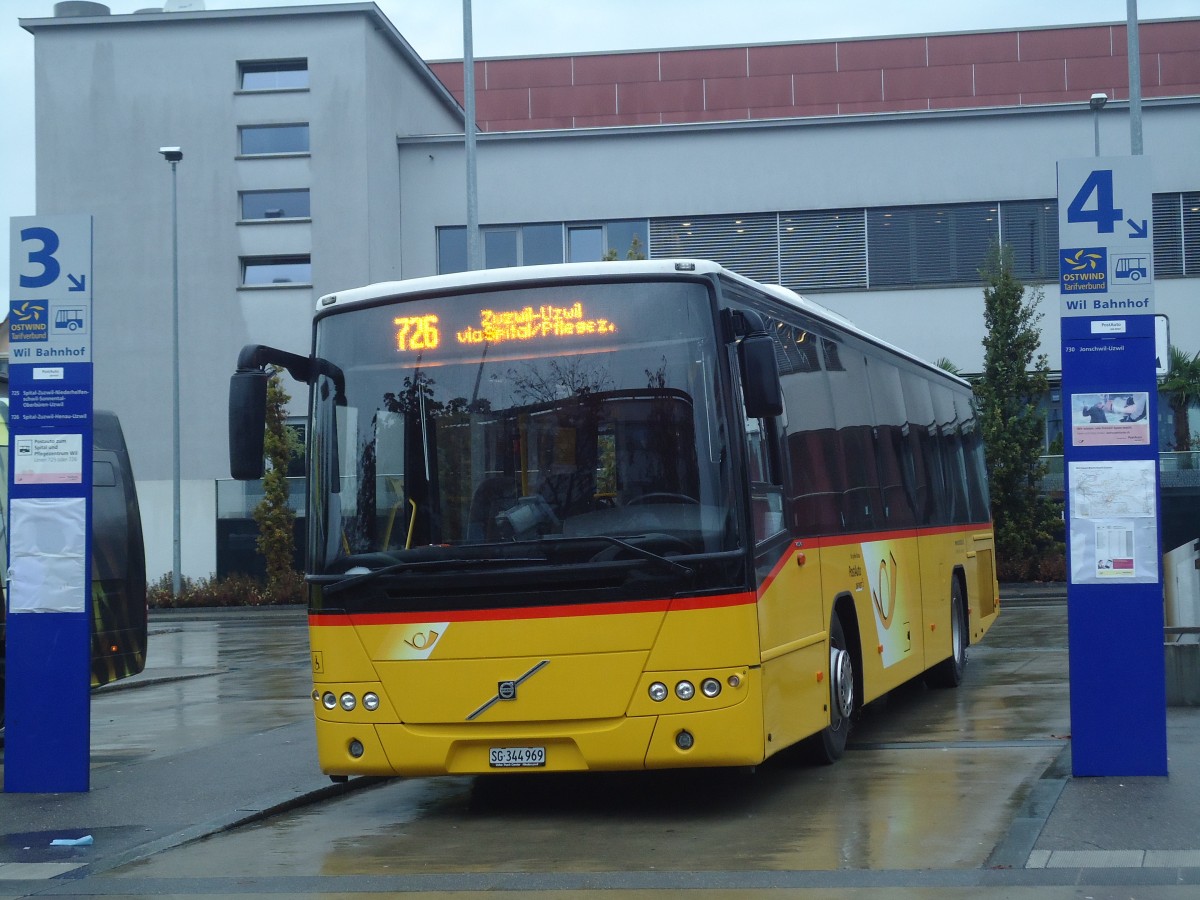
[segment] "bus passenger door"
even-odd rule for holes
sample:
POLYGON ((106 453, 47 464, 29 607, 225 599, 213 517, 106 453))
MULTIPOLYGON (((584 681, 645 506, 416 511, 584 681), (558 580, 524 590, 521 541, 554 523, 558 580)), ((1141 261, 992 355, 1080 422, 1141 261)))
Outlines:
POLYGON ((825 705, 829 694, 823 676, 829 660, 821 604, 819 552, 814 541, 810 548, 791 536, 786 514, 782 473, 780 422, 775 419, 746 419, 746 453, 750 508, 750 523, 755 549, 760 655, 762 667, 764 720, 768 755, 815 732, 828 723, 825 705))

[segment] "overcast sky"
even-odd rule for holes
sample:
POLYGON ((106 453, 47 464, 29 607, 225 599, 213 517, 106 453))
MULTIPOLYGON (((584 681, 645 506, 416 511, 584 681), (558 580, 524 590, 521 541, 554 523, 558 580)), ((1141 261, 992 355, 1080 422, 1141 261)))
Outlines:
MULTIPOLYGON (((490 0, 472 0, 474 48, 477 57, 760 43, 1125 21, 1128 0, 805 0, 490 0)), ((33 36, 19 27, 17 19, 53 16, 54 0, 4 0, 0 5, 0 186, 0 217, 7 238, 9 216, 36 215, 34 184, 33 36)), ((462 57, 462 13, 455 0, 377 0, 379 6, 422 57, 428 60, 462 57)), ((1140 20, 1192 16, 1200 12, 1198 0, 1139 0, 1137 7, 1140 20)), ((315 5, 318 0, 206 0, 208 10, 315 5)), ((114 14, 130 13, 166 0, 108 0, 114 14)), ((0 285, 8 288, 8 239, 0 256, 0 285)))

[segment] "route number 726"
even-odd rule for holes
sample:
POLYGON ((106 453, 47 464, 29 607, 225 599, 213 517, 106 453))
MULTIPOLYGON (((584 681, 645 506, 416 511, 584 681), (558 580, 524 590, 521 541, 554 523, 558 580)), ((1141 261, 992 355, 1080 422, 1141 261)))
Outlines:
POLYGON ((392 322, 396 327, 395 338, 398 351, 423 350, 436 349, 440 342, 440 335, 437 315, 396 317, 392 322))
POLYGON ((1099 233, 1113 233, 1117 222, 1123 221, 1124 211, 1115 207, 1112 169, 1092 171, 1085 180, 1068 207, 1067 218, 1068 223, 1081 223, 1094 222, 1099 233), (1089 201, 1094 194, 1095 204, 1088 208, 1089 201))

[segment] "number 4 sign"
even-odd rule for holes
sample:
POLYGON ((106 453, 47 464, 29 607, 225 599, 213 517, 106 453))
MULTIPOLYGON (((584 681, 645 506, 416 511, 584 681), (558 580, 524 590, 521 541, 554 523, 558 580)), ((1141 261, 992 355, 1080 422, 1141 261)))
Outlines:
POLYGON ((1058 165, 1061 315, 1067 316, 1153 313, 1153 219, 1149 164, 1145 156, 1061 160, 1058 165))

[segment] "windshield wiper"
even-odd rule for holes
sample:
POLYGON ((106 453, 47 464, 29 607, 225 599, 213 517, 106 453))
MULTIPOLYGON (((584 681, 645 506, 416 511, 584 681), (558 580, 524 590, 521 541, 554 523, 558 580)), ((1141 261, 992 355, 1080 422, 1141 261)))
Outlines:
POLYGON ((677 574, 689 576, 694 575, 694 569, 661 555, 621 539, 608 535, 583 535, 579 536, 544 536, 534 542, 540 545, 569 543, 573 544, 602 541, 630 552, 646 560, 656 563, 669 569, 677 574))
POLYGON ((505 566, 517 564, 545 563, 546 559, 537 557, 523 558, 454 558, 399 562, 366 572, 353 574, 329 575, 307 575, 305 581, 312 583, 322 584, 325 595, 335 594, 348 589, 369 583, 381 577, 419 569, 456 568, 475 568, 505 566))

